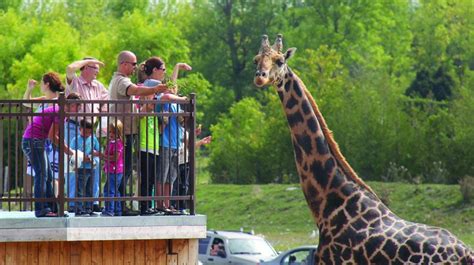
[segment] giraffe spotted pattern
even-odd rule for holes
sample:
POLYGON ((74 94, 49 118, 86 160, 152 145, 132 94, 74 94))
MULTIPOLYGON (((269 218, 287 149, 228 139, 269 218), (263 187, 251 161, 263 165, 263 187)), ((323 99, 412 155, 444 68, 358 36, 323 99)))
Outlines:
POLYGON ((407 221, 402 219, 391 212, 362 180, 357 177, 340 152, 315 102, 301 81, 286 64, 296 49, 289 49, 285 54, 281 53, 282 39, 280 34, 272 48, 269 44, 268 39, 265 35, 259 53, 255 58, 257 69, 254 82, 259 87, 270 84, 275 85, 287 118, 291 133, 297 167, 303 192, 314 219, 320 231, 318 250, 315 258, 316 264, 473 264, 473 251, 447 230, 407 221))

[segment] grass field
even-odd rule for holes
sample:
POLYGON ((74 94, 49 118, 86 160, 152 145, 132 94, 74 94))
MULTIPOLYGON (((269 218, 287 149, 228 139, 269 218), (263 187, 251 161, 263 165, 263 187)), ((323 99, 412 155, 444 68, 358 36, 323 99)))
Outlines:
MULTIPOLYGON (((253 229, 256 234, 262 234, 280 251, 304 244, 317 244, 318 237, 311 236, 313 230, 317 230, 298 184, 290 185, 271 184, 267 185, 220 185, 208 184, 206 176, 201 176, 197 189, 197 212, 208 216, 208 229, 238 230, 241 226, 247 231, 253 229)), ((461 204, 461 195, 458 185, 416 185, 401 183, 388 183, 370 182, 369 184, 379 196, 384 198, 393 212, 406 220, 423 223, 448 229, 470 246, 474 247, 474 204, 461 204)))
MULTIPOLYGON (((299 184, 237 185, 227 185, 209 184, 209 173, 203 169, 207 161, 200 160, 197 169, 198 178, 197 195, 197 213, 207 215, 207 221, 208 229, 238 230, 242 227, 247 231, 254 230, 256 234, 261 234, 271 242, 277 250, 281 251, 304 244, 317 244, 318 236, 314 236, 313 231, 317 231, 302 193, 299 184)), ((368 183, 387 204, 394 213, 407 220, 445 228, 449 230, 470 246, 474 248, 474 204, 468 204, 462 203, 462 197, 458 185, 419 184, 369 182, 368 183)), ((3 203, 4 209, 8 209, 8 203, 3 203)), ((19 207, 13 205, 13 209, 19 207)))

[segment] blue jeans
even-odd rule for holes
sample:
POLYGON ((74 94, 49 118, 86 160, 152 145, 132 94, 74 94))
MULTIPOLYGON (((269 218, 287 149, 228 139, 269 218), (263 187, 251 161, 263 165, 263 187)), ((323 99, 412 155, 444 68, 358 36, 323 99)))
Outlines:
MULTIPOLYGON (((121 197, 119 186, 122 181, 123 175, 123 173, 116 173, 118 174, 108 173, 109 177, 106 185, 104 188, 104 192, 106 197, 121 197)), ((122 211, 121 202, 119 201, 107 201, 105 205, 105 211, 108 213, 119 216, 122 215, 122 211)))
MULTIPOLYGON (((34 139, 22 138, 22 149, 24 153, 32 165, 35 173, 34 178, 34 198, 53 198, 54 196, 52 184, 53 173, 48 160, 47 154, 45 150, 45 139, 34 139)), ((53 202, 35 202, 35 215, 40 216, 47 212, 49 212, 52 210, 53 202)))
MULTIPOLYGON (((70 198, 75 198, 76 196, 76 175, 74 172, 68 172, 66 176, 66 180, 68 189, 67 190, 69 199, 70 198)), ((75 204, 75 202, 69 202, 69 206, 70 208, 74 208, 75 204)))
MULTIPOLYGON (((133 146, 135 143, 137 139, 138 135, 134 134, 132 135, 125 135, 124 162, 124 173, 125 181, 121 181, 119 185, 119 189, 122 195, 126 195, 126 186, 129 180, 132 175, 133 167, 133 146)), ((122 204, 122 208, 125 207, 125 201, 123 201, 122 204)))
MULTIPOLYGON (((77 172, 77 196, 78 198, 85 197, 92 197, 92 181, 91 179, 92 175, 92 171, 91 169, 83 168, 79 168, 77 172)), ((92 210, 92 203, 91 201, 85 202, 81 202, 79 201, 75 203, 76 207, 76 213, 85 211, 92 210)))
MULTIPOLYGON (((67 146, 71 145, 73 139, 78 135, 79 135, 79 127, 77 122, 72 120, 68 120, 65 124, 64 136, 65 142, 69 145, 67 146)), ((65 174, 65 180, 67 184, 67 194, 69 198, 75 198, 76 196, 76 175, 74 172, 70 172, 65 174)), ((74 202, 69 202, 69 206, 70 208, 74 208, 75 204, 74 202)))
MULTIPOLYGON (((95 164, 96 165, 92 171, 93 180, 92 187, 93 191, 92 192, 92 197, 97 198, 99 197, 100 175, 99 158, 94 156, 95 164)), ((66 181, 68 189, 68 197, 71 198, 75 198, 76 196, 76 174, 73 172, 69 172, 66 176, 66 181)), ((69 202, 69 206, 70 208, 74 208, 75 204, 75 202, 69 202)), ((95 202, 93 203, 98 205, 98 201, 93 201, 95 202)))
MULTIPOLYGON (((92 173, 93 175, 93 181, 92 186, 93 190, 92 194, 94 198, 98 198, 100 190, 99 191, 100 183, 100 161, 99 157, 94 157, 95 165, 92 173)), ((94 204, 98 205, 99 203, 98 201, 94 201, 94 204)))

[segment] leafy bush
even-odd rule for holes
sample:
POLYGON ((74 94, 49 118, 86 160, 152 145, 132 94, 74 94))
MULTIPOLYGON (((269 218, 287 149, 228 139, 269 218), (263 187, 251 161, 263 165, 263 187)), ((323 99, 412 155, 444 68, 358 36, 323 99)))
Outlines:
POLYGON ((427 182, 432 183, 445 183, 449 176, 448 177, 448 172, 445 167, 442 161, 436 161, 434 162, 433 162, 431 167, 428 170, 426 178, 427 182))
POLYGON ((211 179, 213 183, 223 183, 246 184, 279 182, 293 183, 299 180, 295 167, 294 153, 288 127, 278 97, 272 92, 262 94, 264 105, 252 98, 246 98, 232 106, 229 113, 220 118, 217 124, 211 127, 213 141, 210 146, 210 157, 209 170, 212 175, 211 179))
POLYGON ((398 165, 394 162, 390 162, 386 174, 382 176, 382 179, 387 182, 405 182, 411 178, 407 168, 402 165, 398 165))
POLYGON ((221 183, 248 184, 255 183, 260 160, 256 155, 260 141, 259 132, 258 128, 264 123, 264 116, 260 109, 260 103, 254 99, 250 98, 245 98, 231 107, 229 114, 224 116, 219 119, 219 123, 211 127, 213 137, 213 141, 210 145, 210 157, 209 170, 212 174, 211 179, 213 183, 221 183))
POLYGON ((463 201, 467 203, 472 202, 474 202, 474 177, 470 176, 466 176, 460 180, 459 183, 461 192, 463 197, 463 201))

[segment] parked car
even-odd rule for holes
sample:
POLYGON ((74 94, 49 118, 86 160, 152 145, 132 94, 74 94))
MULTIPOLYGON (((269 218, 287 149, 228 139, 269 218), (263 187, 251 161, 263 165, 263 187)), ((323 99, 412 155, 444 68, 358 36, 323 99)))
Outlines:
POLYGON ((314 255, 317 250, 317 245, 309 245, 307 246, 301 246, 284 252, 280 254, 275 258, 271 260, 265 262, 259 263, 262 265, 305 265, 314 264, 314 255))
POLYGON ((205 265, 221 265, 225 264, 242 265, 253 265, 260 264, 262 261, 269 260, 277 256, 277 253, 268 241, 261 237, 247 233, 234 231, 207 231, 207 237, 199 240, 199 260, 205 265))

